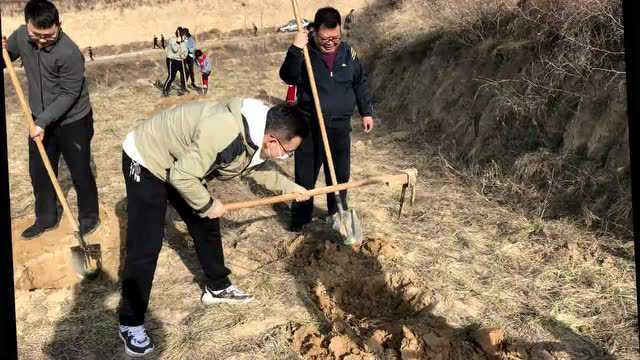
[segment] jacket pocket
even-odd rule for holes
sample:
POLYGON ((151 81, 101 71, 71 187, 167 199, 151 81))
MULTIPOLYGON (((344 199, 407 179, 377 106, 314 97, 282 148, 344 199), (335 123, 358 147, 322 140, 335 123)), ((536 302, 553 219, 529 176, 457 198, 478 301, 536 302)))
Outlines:
POLYGON ((335 70, 333 76, 333 80, 337 83, 349 85, 353 82, 353 72, 351 67, 345 64, 335 64, 335 70))

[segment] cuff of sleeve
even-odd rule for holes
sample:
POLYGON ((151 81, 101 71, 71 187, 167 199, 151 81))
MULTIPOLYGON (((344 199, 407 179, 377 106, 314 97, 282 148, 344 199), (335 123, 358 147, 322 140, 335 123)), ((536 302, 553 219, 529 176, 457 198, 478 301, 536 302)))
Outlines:
POLYGON ((210 198, 208 203, 203 207, 197 210, 198 215, 202 216, 200 217, 205 217, 206 212, 212 207, 215 201, 213 198, 210 198))
POLYGON ((45 129, 52 121, 52 120, 45 116, 43 116, 44 114, 39 115, 34 121, 36 125, 43 129, 45 129))

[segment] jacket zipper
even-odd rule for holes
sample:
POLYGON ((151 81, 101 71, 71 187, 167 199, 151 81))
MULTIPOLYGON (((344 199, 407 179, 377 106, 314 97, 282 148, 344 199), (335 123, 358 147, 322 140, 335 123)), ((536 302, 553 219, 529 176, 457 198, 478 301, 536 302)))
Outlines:
POLYGON ((45 108, 44 104, 43 87, 42 75, 41 60, 41 53, 38 49, 38 58, 37 56, 38 62, 39 74, 40 86, 41 104, 42 110, 44 113, 45 108))

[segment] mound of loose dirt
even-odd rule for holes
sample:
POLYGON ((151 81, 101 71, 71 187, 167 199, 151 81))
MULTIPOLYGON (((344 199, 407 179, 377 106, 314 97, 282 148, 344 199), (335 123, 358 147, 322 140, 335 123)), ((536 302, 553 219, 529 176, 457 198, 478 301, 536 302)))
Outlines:
POLYGON ((491 358, 503 350, 504 334, 500 329, 474 329, 461 337, 444 319, 431 314, 430 309, 435 305, 433 291, 413 272, 399 269, 387 269, 378 259, 385 258, 390 261, 401 255, 400 251, 386 239, 371 238, 355 248, 347 248, 336 245, 334 234, 327 233, 323 227, 315 225, 305 234, 293 239, 286 247, 291 259, 292 271, 303 272, 307 281, 308 291, 325 320, 324 326, 303 325, 297 328, 292 335, 292 349, 308 359, 474 359, 491 358))

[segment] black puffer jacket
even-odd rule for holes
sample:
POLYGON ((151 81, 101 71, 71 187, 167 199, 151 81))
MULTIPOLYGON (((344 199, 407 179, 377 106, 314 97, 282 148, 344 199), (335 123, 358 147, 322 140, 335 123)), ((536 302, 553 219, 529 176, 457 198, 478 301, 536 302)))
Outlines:
MULTIPOLYGON (((373 116, 373 110, 367 84, 367 80, 360 62, 354 49, 343 41, 338 48, 333 70, 329 71, 322 58, 321 52, 310 38, 308 47, 323 114, 327 128, 350 128, 350 119, 356 104, 361 116, 373 116)), ((280 70, 280 77, 286 84, 298 86, 298 106, 308 117, 315 117, 314 103, 304 60, 303 50, 291 44, 280 70)))

